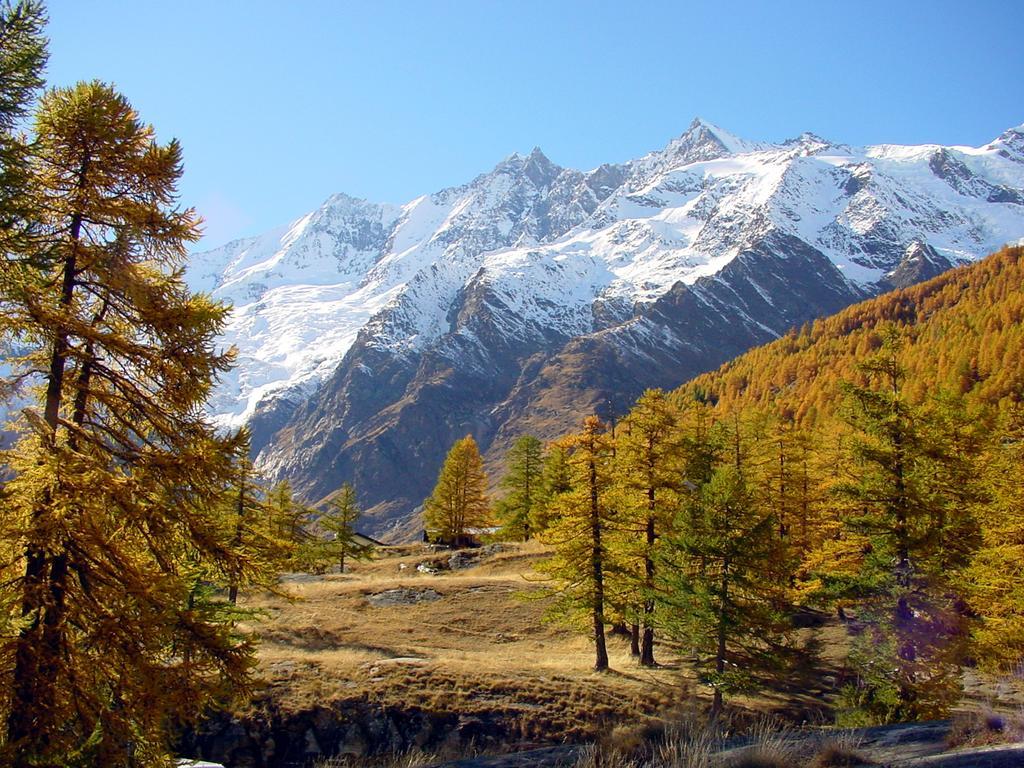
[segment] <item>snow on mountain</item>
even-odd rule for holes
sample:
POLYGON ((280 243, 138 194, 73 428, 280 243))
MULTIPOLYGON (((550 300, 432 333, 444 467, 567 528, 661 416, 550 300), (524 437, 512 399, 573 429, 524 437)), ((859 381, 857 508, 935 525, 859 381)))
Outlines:
POLYGON ((601 169, 589 175, 556 167, 537 149, 528 156, 511 155, 491 172, 466 185, 419 198, 403 206, 375 205, 337 194, 316 211, 283 228, 194 256, 187 277, 194 289, 209 291, 234 306, 224 341, 238 349, 238 364, 217 390, 211 406, 220 422, 236 426, 247 419, 259 402, 276 396, 301 397, 332 371, 364 326, 374 327, 379 343, 396 349, 421 347, 447 330, 446 312, 453 296, 480 268, 482 254, 517 244, 540 243, 582 222, 596 206, 602 191, 587 186, 610 175, 601 169))
POLYGON ((720 273, 726 265, 770 236, 794 238, 826 256, 855 291, 869 292, 885 285, 917 244, 935 255, 916 259, 948 265, 975 258, 1024 235, 1024 126, 1015 127, 982 148, 884 145, 856 149, 809 134, 778 144, 750 143, 697 119, 686 132, 663 149, 623 165, 605 165, 586 173, 558 167, 538 149, 526 156, 513 155, 468 184, 421 197, 402 206, 379 205, 337 195, 291 225, 194 256, 187 276, 192 285, 234 305, 224 342, 238 347, 238 365, 219 386, 211 406, 221 424, 237 425, 250 418, 259 405, 279 398, 299 403, 333 372, 357 339, 395 355, 417 354, 448 333, 473 334, 470 324, 460 324, 451 312, 469 292, 479 291, 502 333, 521 340, 577 337, 623 321, 667 295, 676 284, 688 285, 720 273))

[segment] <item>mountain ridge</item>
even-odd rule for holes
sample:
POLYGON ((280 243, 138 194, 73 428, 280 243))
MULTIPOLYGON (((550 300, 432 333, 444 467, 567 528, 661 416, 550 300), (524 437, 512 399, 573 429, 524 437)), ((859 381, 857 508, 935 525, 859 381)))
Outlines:
POLYGON ((696 397, 712 403, 725 415, 747 407, 786 414, 800 428, 820 427, 825 422, 842 420, 844 393, 840 381, 856 381, 864 375, 858 366, 867 355, 880 347, 887 328, 896 327, 902 340, 898 356, 905 378, 904 390, 909 402, 920 404, 950 395, 962 396, 970 409, 982 405, 1007 413, 1024 398, 1024 323, 1024 243, 1006 247, 974 263, 946 271, 937 277, 857 303, 788 333, 781 338, 753 348, 713 370, 700 374, 669 394, 682 405, 696 397))
POLYGON ((236 305, 224 341, 238 344, 240 365, 218 389, 212 408, 222 425, 251 424, 260 467, 272 480, 287 477, 310 499, 321 498, 346 480, 357 482, 374 532, 412 511, 428 487, 450 441, 469 431, 490 451, 491 465, 521 425, 547 436, 567 428, 583 409, 623 410, 644 382, 669 388, 807 320, 887 289, 910 284, 982 255, 1024 234, 1024 133, 1015 127, 981 148, 881 145, 858 150, 806 133, 780 144, 746 142, 699 118, 663 149, 629 162, 580 171, 555 165, 538 147, 526 156, 515 153, 471 181, 394 207, 338 195, 291 225, 199 255, 188 279, 236 305), (405 481, 397 497, 387 478, 398 473, 405 481))

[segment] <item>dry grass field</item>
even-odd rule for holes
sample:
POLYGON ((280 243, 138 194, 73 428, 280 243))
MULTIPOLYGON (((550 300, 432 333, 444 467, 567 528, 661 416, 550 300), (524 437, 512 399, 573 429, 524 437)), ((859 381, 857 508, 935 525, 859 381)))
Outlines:
MULTIPOLYGON (((546 553, 539 544, 505 545, 468 567, 432 573, 417 569, 446 566, 451 552, 434 552, 421 545, 385 548, 372 561, 353 564, 351 572, 316 577, 299 575, 285 581, 291 600, 271 595, 250 596, 245 603, 265 616, 250 629, 261 638, 260 667, 267 686, 262 697, 286 712, 347 701, 472 715, 485 713, 514 723, 522 743, 581 740, 601 735, 619 723, 641 728, 645 721, 701 707, 706 698, 687 663, 673 648, 658 647, 659 668, 641 668, 629 654, 628 640, 612 635, 609 640, 613 672, 594 674, 592 646, 585 635, 544 619, 546 606, 532 565, 546 553)), ((835 682, 829 671, 829 648, 841 643, 829 635, 842 629, 827 627, 814 631, 822 668, 807 669, 807 653, 796 654, 805 672, 787 669, 762 697, 734 701, 741 710, 782 712, 799 721, 821 709, 835 682)))
POLYGON ((573 740, 595 736, 608 723, 652 717, 691 697, 693 681, 676 662, 654 670, 642 669, 629 658, 627 642, 612 640, 614 673, 598 675, 591 671, 592 650, 585 636, 543 620, 544 604, 537 600, 532 565, 543 551, 533 544, 512 547, 468 568, 431 574, 418 571, 417 565, 448 560, 448 553, 431 553, 420 547, 388 548, 372 561, 355 564, 351 573, 289 579, 285 586, 293 599, 264 595, 249 598, 246 604, 263 612, 266 618, 250 627, 261 639, 260 664, 268 694, 282 708, 295 711, 330 702, 351 700, 471 715, 485 712, 520 721, 523 742, 573 740))
MULTIPOLYGON (((656 734, 681 722, 701 722, 711 696, 696 680, 690 658, 664 642, 656 648, 659 667, 644 669, 629 654, 628 638, 609 635, 612 672, 594 673, 592 645, 585 634, 545 618, 546 604, 534 565, 547 554, 541 544, 527 543, 453 553, 415 545, 382 548, 372 561, 355 563, 346 574, 292 575, 281 586, 288 596, 265 594, 244 595, 242 603, 262 616, 246 628, 260 639, 259 664, 262 689, 241 716, 247 735, 226 721, 208 742, 211 756, 231 765, 312 765, 336 754, 345 766, 360 756, 415 749, 416 754, 455 755, 515 751, 548 744, 597 742, 617 754, 630 755, 639 745, 656 743, 656 734), (263 763, 232 758, 266 749, 271 741, 275 745, 263 763)), ((761 683, 758 695, 729 699, 726 735, 755 730, 767 715, 777 727, 827 723, 839 688, 851 628, 831 616, 807 615, 814 627, 799 630, 789 657, 761 683)), ((965 705, 974 710, 1017 708, 1021 703, 1019 683, 1001 687, 970 671, 965 678, 965 705)), ((984 728, 963 727, 965 742, 985 736, 984 728)))

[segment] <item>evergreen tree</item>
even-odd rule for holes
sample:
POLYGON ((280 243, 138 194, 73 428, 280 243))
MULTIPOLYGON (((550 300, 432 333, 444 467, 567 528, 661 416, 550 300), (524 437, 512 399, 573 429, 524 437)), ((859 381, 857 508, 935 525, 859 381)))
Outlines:
POLYGON ((700 487, 709 481, 716 465, 720 461, 724 450, 724 432, 716 424, 711 406, 704 399, 685 399, 680 410, 681 414, 680 424, 683 464, 682 474, 683 484, 690 495, 700 487))
POLYGON ((43 84, 43 70, 47 57, 44 33, 45 15, 42 4, 31 0, 21 0, 14 4, 5 1, 0 7, 0 252, 23 249, 24 245, 16 242, 33 220, 34 212, 29 167, 30 145, 21 128, 36 95, 43 84))
MULTIPOLYGON (((0 3, 0 300, 16 288, 19 264, 32 253, 33 234, 37 220, 29 166, 30 143, 20 128, 38 91, 43 84, 42 72, 46 59, 46 42, 42 33, 46 17, 41 3, 24 0, 13 5, 8 2, 0 3)), ((9 356, 11 347, 18 348, 20 335, 25 331, 9 321, 4 305, 0 303, 0 355, 9 356)), ((0 403, 17 384, 16 378, 0 378, 0 403)))
POLYGON ((668 588, 662 595, 664 611, 661 620, 669 634, 695 650, 701 679, 714 689, 712 717, 721 711, 725 694, 750 688, 755 671, 778 666, 773 652, 786 631, 786 623, 780 611, 787 574, 780 564, 780 543, 776 533, 777 522, 773 514, 758 509, 741 471, 729 462, 714 469, 708 482, 695 491, 690 505, 677 526, 678 532, 663 551, 668 588))
POLYGON ((453 444, 446 458, 431 496, 424 503, 424 522, 428 535, 437 540, 457 545, 465 540, 471 529, 488 527, 492 520, 489 502, 486 494, 487 479, 476 443, 470 434, 453 444))
POLYGON ((516 440, 506 457, 507 471, 500 485, 507 493, 497 504, 496 513, 502 527, 502 537, 509 539, 529 540, 534 531, 531 530, 534 506, 541 495, 541 477, 543 465, 542 444, 535 436, 525 435, 516 440))
MULTIPOLYGON (((8 356, 23 332, 8 321, 4 300, 14 285, 13 281, 19 260, 28 253, 31 242, 31 222, 35 220, 28 167, 29 143, 19 129, 31 106, 32 101, 43 83, 42 72, 46 57, 46 41, 42 34, 45 18, 41 3, 20 2, 15 5, 5 2, 0 7, 0 356, 8 356)), ((18 545, 10 540, 0 539, 0 581, 6 583, 17 575, 10 564, 18 562, 18 545)), ((5 637, 12 631, 9 621, 16 613, 6 602, 14 596, 0 589, 0 636, 5 637)), ((16 378, 0 376, 0 405, 16 386, 16 378)), ((0 478, 0 504, 5 504, 3 489, 4 478, 0 478)))
POLYGON ((859 569, 847 586, 869 628, 858 639, 850 659, 859 673, 858 685, 846 693, 851 717, 863 717, 871 721, 894 721, 941 716, 960 694, 958 655, 962 653, 963 619, 946 585, 954 567, 964 565, 970 540, 974 538, 974 523, 945 496, 952 463, 942 444, 953 437, 929 424, 924 410, 909 404, 904 393, 905 373, 899 357, 904 344, 899 330, 891 326, 882 329, 881 349, 860 366, 868 384, 844 384, 851 407, 849 419, 858 432, 850 447, 854 461, 855 478, 836 486, 836 494, 854 510, 844 523, 862 543, 859 569), (951 544, 951 536, 964 538, 963 546, 951 544))
POLYGON ((269 538, 279 546, 282 560, 282 570, 306 572, 318 569, 320 543, 309 530, 308 524, 312 511, 296 499, 288 480, 282 480, 267 492, 265 503, 269 538))
POLYGON ((369 558, 373 548, 356 541, 355 524, 361 513, 356 498, 355 490, 351 484, 345 483, 340 490, 328 503, 328 508, 319 519, 320 526, 332 537, 325 543, 324 554, 339 564, 339 572, 344 574, 346 560, 357 560, 369 558))
POLYGON ((963 395, 939 391, 923 406, 920 427, 925 433, 929 471, 929 534, 927 542, 927 569, 938 574, 954 573, 968 564, 981 543, 981 528, 975 510, 989 503, 989 490, 983 482, 985 467, 983 456, 997 428, 993 411, 984 404, 969 406, 963 395))
POLYGON ((616 442, 616 463, 617 480, 623 492, 623 528, 627 534, 626 546, 641 563, 639 591, 642 601, 639 623, 642 629, 639 652, 641 666, 655 665, 653 646, 655 630, 654 614, 657 599, 656 566, 659 538, 670 532, 678 507, 678 493, 683 471, 682 446, 677 413, 660 390, 648 390, 639 399, 627 418, 616 442))
POLYGON ((556 496, 552 502, 551 523, 540 538, 554 547, 554 556, 538 565, 538 570, 556 580, 559 584, 552 592, 557 599, 551 613, 569 619, 582 618, 590 625, 595 644, 595 671, 608 670, 608 658, 605 636, 605 626, 607 622, 605 581, 608 562, 607 540, 615 509, 608 503, 612 485, 612 461, 613 443, 603 424, 595 415, 585 419, 582 432, 561 441, 570 475, 570 489, 556 496))
POLYGON ((530 524, 532 532, 538 535, 549 527, 552 522, 553 505, 557 497, 571 489, 570 473, 565 449, 558 443, 553 443, 548 446, 543 455, 538 492, 532 504, 530 524))
POLYGON ((48 92, 40 102, 30 169, 39 212, 35 253, 6 253, 1 301, 7 326, 25 352, 8 360, 17 374, 35 370, 42 379, 36 408, 26 409, 19 441, 4 459, 11 472, 0 534, 19 548, 18 579, 5 582, 3 604, 14 608, 16 632, 3 638, 0 647, 0 705, 6 727, 2 763, 15 766, 159 764, 167 758, 164 729, 169 721, 196 717, 224 683, 245 692, 252 648, 232 634, 231 621, 195 609, 193 567, 197 560, 224 574, 247 569, 219 511, 230 478, 237 442, 217 436, 202 416, 202 407, 217 374, 227 369, 231 356, 214 351, 227 309, 187 290, 181 276, 186 244, 197 239, 196 216, 174 204, 182 157, 177 142, 159 145, 127 101, 104 84, 90 83, 48 92))
POLYGON ((788 521, 787 528, 793 549, 799 558, 803 558, 818 543, 821 533, 819 524, 823 497, 821 457, 824 453, 820 445, 819 433, 809 427, 803 429, 796 427, 792 421, 787 420, 781 428, 779 449, 785 463, 789 493, 782 507, 788 521))
POLYGON ((806 458, 806 449, 801 445, 801 432, 790 417, 774 418, 767 429, 766 441, 768 445, 765 472, 766 485, 765 492, 766 502, 774 512, 778 523, 778 536, 788 543, 796 533, 798 539, 807 537, 807 526, 809 494, 806 458))
POLYGON ((224 518, 229 521, 233 549, 242 554, 242 559, 228 576, 228 602, 236 605, 240 587, 275 590, 281 573, 294 567, 297 552, 296 533, 296 519, 302 510, 293 501, 290 487, 286 482, 278 485, 267 495, 250 459, 251 436, 247 428, 243 428, 236 437, 240 447, 234 459, 232 477, 223 511, 224 518))
MULTIPOLYGON (((239 434, 241 449, 238 454, 233 475, 233 481, 227 499, 227 510, 226 519, 232 520, 232 546, 236 551, 245 553, 250 548, 259 552, 256 532, 260 530, 260 524, 266 513, 265 507, 261 501, 261 488, 255 479, 255 474, 249 456, 250 439, 248 430, 243 429, 239 434)), ((238 593, 246 572, 243 561, 239 561, 228 579, 228 601, 233 605, 237 603, 238 593)))

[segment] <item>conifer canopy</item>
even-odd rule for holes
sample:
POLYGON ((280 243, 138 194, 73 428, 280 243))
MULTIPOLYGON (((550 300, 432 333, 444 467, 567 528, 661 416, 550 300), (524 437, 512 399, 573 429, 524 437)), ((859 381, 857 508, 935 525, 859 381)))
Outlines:
POLYGON ((29 403, 15 427, 21 437, 2 459, 10 472, 0 533, 5 548, 1 600, 9 619, 0 642, 0 710, 6 730, 4 765, 160 764, 168 759, 166 725, 198 716, 206 704, 228 690, 246 692, 252 647, 234 634, 231 614, 197 597, 198 576, 244 575, 252 565, 233 546, 222 503, 241 450, 233 438, 216 435, 203 415, 203 405, 217 375, 229 367, 232 355, 215 347, 227 309, 187 289, 181 275, 187 245, 199 236, 195 212, 178 207, 176 185, 183 169, 179 144, 160 144, 126 99, 105 83, 93 82, 48 91, 38 107, 33 150, 27 161, 34 205, 30 239, 4 251, 0 287, 5 340, 21 351, 8 359, 15 380, 39 384, 22 390, 29 403))
POLYGON ((493 522, 487 493, 487 479, 477 444, 471 435, 467 435, 452 446, 441 469, 436 486, 424 506, 424 523, 429 537, 446 543, 457 544, 465 539, 471 530, 488 527, 493 522))

